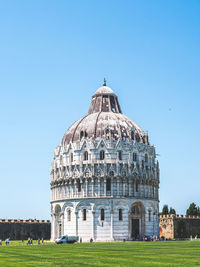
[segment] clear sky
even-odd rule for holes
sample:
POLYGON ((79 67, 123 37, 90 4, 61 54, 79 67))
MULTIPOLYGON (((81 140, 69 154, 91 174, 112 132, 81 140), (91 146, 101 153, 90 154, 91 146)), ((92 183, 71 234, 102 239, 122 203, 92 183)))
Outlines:
POLYGON ((50 219, 50 181, 49 172, 55 146, 59 144, 67 128, 75 121, 87 113, 92 94, 103 84, 103 78, 107 77, 107 83, 118 96, 123 113, 149 132, 150 142, 156 146, 161 173, 160 180, 160 205, 167 204, 174 207, 182 215, 191 202, 200 205, 199 191, 200 185, 200 140, 200 107, 200 1, 169 0, 165 1, 92 0, 68 1, 22 0, 18 1, 2 0, 0 4, 0 146, 0 180, 1 184, 0 203, 0 218, 29 218, 50 219))

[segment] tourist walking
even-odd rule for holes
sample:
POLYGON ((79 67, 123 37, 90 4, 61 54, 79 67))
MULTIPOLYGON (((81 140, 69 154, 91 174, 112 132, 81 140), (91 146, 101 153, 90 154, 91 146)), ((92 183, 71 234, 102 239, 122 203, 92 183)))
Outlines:
POLYGON ((31 244, 30 243, 30 236, 27 241, 27 245, 31 244))

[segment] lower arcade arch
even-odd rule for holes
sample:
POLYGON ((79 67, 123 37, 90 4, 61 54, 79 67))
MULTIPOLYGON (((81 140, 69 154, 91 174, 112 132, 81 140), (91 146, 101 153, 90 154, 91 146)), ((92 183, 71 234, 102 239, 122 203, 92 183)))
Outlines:
POLYGON ((145 233, 145 210, 144 205, 140 202, 136 202, 132 204, 129 211, 129 239, 132 240, 141 240, 143 237, 145 233))

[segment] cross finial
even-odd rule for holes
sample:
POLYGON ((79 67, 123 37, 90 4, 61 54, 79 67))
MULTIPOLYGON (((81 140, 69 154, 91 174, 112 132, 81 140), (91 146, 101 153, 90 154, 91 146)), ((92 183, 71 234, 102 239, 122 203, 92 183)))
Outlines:
POLYGON ((104 81, 103 86, 106 86, 106 79, 104 77, 104 81))

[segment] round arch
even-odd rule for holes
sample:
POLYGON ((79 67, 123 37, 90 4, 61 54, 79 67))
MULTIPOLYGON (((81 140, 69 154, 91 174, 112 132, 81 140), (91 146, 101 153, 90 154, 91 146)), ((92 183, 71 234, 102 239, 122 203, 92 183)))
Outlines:
POLYGON ((145 233, 145 208, 142 202, 135 202, 131 204, 129 212, 129 239, 134 240, 141 240, 143 237, 145 233))

